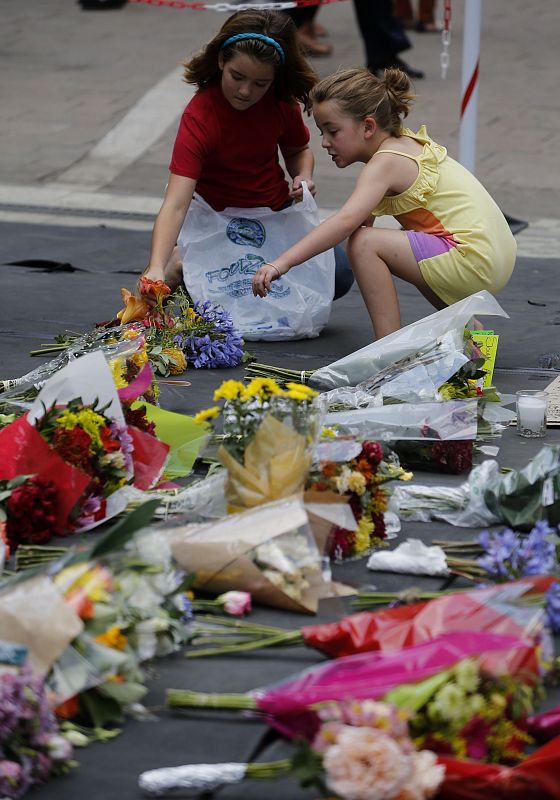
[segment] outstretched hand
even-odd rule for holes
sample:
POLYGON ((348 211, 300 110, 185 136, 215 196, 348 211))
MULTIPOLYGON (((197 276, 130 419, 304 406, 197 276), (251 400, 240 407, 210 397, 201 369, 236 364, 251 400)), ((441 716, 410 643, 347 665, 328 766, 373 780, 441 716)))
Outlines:
POLYGON ((267 263, 261 266, 253 276, 252 288, 254 296, 266 297, 270 289, 271 282, 280 278, 282 274, 277 266, 267 263))

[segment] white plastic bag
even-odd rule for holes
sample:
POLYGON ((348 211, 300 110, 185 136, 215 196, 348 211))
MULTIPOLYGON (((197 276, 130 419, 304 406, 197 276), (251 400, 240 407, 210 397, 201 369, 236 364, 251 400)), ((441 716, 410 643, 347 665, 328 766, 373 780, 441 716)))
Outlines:
POLYGON ((303 200, 279 211, 264 207, 243 209, 227 208, 220 212, 215 211, 198 195, 194 196, 178 240, 182 257, 185 284, 194 301, 209 300, 220 304, 230 312, 236 326, 246 340, 275 340, 317 337, 328 320, 334 292, 335 263, 333 250, 323 253, 291 270, 287 275, 273 282, 267 298, 253 297, 252 279, 259 266, 278 256, 320 223, 316 202, 303 182, 303 200))

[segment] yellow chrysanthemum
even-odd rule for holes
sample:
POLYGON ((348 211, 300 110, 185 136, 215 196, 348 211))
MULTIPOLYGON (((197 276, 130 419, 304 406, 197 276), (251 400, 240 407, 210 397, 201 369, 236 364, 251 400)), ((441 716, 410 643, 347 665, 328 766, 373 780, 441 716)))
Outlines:
POLYGON ((95 447, 102 447, 102 445, 99 433, 99 429, 106 424, 104 418, 90 408, 85 408, 77 412, 72 412, 67 409, 61 413, 56 422, 56 426, 63 429, 71 430, 78 426, 84 429, 90 436, 92 443, 95 447))
POLYGON ((142 349, 135 353, 130 357, 130 360, 136 367, 141 368, 147 363, 148 359, 148 355, 146 350, 143 346, 142 349))
POLYGON ((220 406, 215 406, 199 411, 194 417, 194 421, 199 424, 207 421, 216 417, 220 412, 220 406))
POLYGON ((302 383, 290 382, 286 383, 286 388, 289 390, 295 391, 303 395, 308 399, 312 399, 314 397, 318 395, 318 392, 312 389, 308 386, 302 383))
POLYGON ((122 334, 122 338, 123 338, 127 340, 132 340, 136 338, 140 335, 140 333, 137 329, 132 328, 128 329, 122 334))
POLYGON ((95 640, 99 643, 108 647, 119 650, 124 650, 128 640, 119 627, 115 625, 110 628, 103 633, 96 636, 95 640))
POLYGON ((373 522, 368 516, 363 515, 359 521, 355 534, 355 548, 358 553, 365 551, 370 546, 372 533, 373 533, 373 522))
POLYGON ((241 382, 233 380, 227 380, 221 384, 215 392, 213 398, 215 401, 220 399, 229 400, 242 399, 246 397, 246 392, 245 387, 241 382))
POLYGON ((167 355, 170 359, 168 366, 169 371, 171 375, 177 375, 186 371, 187 367, 186 359, 183 351, 178 348, 167 347, 162 350, 163 354, 167 355))
POLYGON ((357 471, 352 471, 348 479, 348 486, 349 490, 360 496, 363 495, 366 489, 366 480, 363 474, 357 471))
POLYGON ((123 374, 123 365, 120 359, 114 359, 109 362, 109 365, 113 379, 113 381, 117 389, 124 388, 127 384, 123 374))
POLYGON ((337 432, 335 428, 333 427, 328 427, 328 426, 323 428, 321 434, 322 438, 336 438, 337 436, 337 432))
POLYGON ((247 397, 258 397, 262 400, 267 400, 274 395, 281 395, 282 391, 277 383, 274 379, 263 377, 256 377, 250 381, 245 390, 247 397))

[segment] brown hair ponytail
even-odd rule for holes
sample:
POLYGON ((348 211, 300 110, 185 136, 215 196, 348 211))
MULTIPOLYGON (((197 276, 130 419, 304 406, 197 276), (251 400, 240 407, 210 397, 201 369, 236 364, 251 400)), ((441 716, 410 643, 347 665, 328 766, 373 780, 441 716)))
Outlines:
POLYGON ((408 115, 410 106, 415 97, 410 80, 405 73, 397 69, 387 69, 381 80, 365 69, 355 68, 339 71, 319 82, 311 91, 310 98, 313 105, 332 100, 337 102, 342 111, 358 120, 362 120, 368 116, 373 116, 380 128, 394 136, 399 137, 402 126, 402 119, 408 115))

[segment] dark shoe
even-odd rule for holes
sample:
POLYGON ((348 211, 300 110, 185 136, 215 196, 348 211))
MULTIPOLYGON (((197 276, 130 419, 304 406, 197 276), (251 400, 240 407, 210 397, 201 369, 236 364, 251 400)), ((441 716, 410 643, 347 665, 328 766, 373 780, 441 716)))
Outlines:
POLYGON ((395 57, 390 65, 386 65, 388 66, 400 69, 411 78, 418 79, 422 79, 425 77, 425 73, 422 71, 414 68, 409 65, 401 59, 399 57, 395 57))

